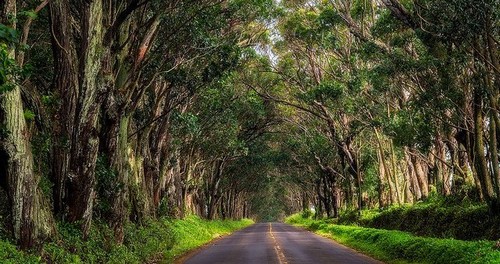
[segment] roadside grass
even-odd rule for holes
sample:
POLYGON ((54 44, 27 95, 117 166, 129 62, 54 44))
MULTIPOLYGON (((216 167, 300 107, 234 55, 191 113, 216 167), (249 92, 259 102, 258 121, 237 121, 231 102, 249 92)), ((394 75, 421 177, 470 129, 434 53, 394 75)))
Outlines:
POLYGON ((462 263, 466 264, 473 263, 500 263, 500 250, 494 248, 495 242, 491 241, 465 241, 453 239, 446 239, 419 237, 402 231, 378 229, 353 226, 336 225, 330 220, 315 220, 308 217, 304 217, 300 214, 296 214, 287 218, 286 222, 294 225, 303 227, 317 233, 331 238, 342 244, 351 247, 375 258, 390 263, 462 263))
POLYGON ((500 215, 494 215, 490 214, 485 204, 463 203, 451 202, 444 199, 436 199, 424 202, 419 202, 413 205, 407 205, 395 206, 383 209, 378 209, 362 210, 360 216, 357 210, 347 211, 342 212, 339 218, 334 222, 341 225, 355 225, 380 229, 398 230, 412 233, 413 235, 441 238, 453 238, 463 240, 496 240, 500 239, 500 215))
POLYGON ((220 220, 214 220, 210 221, 201 219, 195 216, 191 216, 182 220, 173 220, 169 222, 176 241, 171 250, 167 251, 165 256, 167 261, 167 263, 184 254, 191 250, 203 245, 218 237, 228 234, 250 225, 254 222, 249 219, 243 219, 238 221, 220 220))
POLYGON ((252 224, 252 220, 247 219, 239 220, 222 220, 208 221, 195 216, 189 216, 181 220, 163 219, 146 223, 140 226, 130 224, 126 227, 123 245, 118 245, 114 242, 113 231, 105 224, 101 222, 94 223, 87 241, 81 240, 81 233, 76 225, 62 224, 58 225, 59 236, 52 241, 44 244, 40 253, 29 253, 18 250, 12 243, 4 239, 0 240, 0 263, 18 264, 45 263, 55 263, 59 264, 74 263, 127 263, 171 263, 179 256, 216 238, 252 224))

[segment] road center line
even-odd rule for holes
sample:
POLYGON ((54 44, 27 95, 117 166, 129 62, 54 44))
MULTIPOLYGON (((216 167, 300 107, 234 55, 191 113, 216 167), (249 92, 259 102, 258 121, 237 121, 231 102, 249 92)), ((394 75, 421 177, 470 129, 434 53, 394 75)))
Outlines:
POLYGON ((274 248, 278 258, 280 264, 287 264, 287 262, 286 258, 277 241, 277 240, 272 231, 272 223, 269 223, 269 233, 273 241, 274 248))

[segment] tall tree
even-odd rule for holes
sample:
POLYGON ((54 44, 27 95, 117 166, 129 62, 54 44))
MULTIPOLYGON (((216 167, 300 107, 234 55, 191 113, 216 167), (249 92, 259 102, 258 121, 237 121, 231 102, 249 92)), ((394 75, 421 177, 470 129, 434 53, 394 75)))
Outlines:
POLYGON ((9 0, 0 4, 0 52, 2 68, 0 70, 1 75, 0 84, 0 119, 1 123, 0 156, 1 161, 0 170, 2 186, 7 192, 10 206, 10 219, 13 237, 22 248, 32 248, 55 233, 55 228, 50 208, 46 199, 39 188, 40 175, 34 173, 33 160, 30 139, 31 133, 26 123, 21 92, 20 79, 16 71, 16 60, 23 53, 16 49, 16 43, 19 43, 17 29, 18 16, 16 1, 9 0))

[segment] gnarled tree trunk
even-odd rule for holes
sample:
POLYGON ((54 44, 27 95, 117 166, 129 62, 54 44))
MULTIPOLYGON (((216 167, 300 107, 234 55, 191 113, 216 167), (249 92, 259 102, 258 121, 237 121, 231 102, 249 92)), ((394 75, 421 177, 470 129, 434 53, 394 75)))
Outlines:
MULTIPOLYGON (((35 246, 55 233, 54 223, 52 215, 41 191, 38 186, 41 177, 33 172, 33 159, 30 140, 30 132, 26 124, 20 86, 12 82, 12 87, 0 95, 0 121, 5 133, 0 139, 0 176, 8 195, 10 205, 12 232, 15 239, 22 249, 26 249, 35 246)), ((15 22, 10 21, 11 17, 16 17, 16 1, 8 0, 0 4, 0 22, 15 28, 15 22)), ((16 52, 15 48, 7 48, 6 52, 11 59, 15 58, 16 52)))
POLYGON ((64 198, 67 209, 67 219, 71 222, 80 222, 84 236, 88 235, 91 223, 94 197, 95 171, 99 143, 97 125, 100 107, 103 97, 100 87, 101 53, 104 47, 103 42, 104 29, 102 21, 103 17, 103 7, 101 1, 81 1, 55 0, 50 2, 52 35, 56 72, 54 83, 62 101, 62 105, 58 113, 63 128, 56 132, 66 143, 56 146, 56 151, 61 161, 55 168, 54 177, 60 181, 56 184, 57 192, 62 192, 62 186, 66 186, 66 196, 56 197, 58 203, 64 198))

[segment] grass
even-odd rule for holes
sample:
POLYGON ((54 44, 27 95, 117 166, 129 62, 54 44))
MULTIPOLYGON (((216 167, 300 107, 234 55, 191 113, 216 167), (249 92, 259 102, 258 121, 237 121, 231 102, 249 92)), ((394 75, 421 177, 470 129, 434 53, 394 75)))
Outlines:
POLYGON ((354 226, 334 225, 331 220, 314 220, 310 218, 305 218, 299 214, 295 214, 286 219, 287 222, 298 226, 304 227, 317 233, 331 238, 345 245, 365 253, 377 259, 390 263, 482 263, 500 263, 500 250, 492 248, 496 242, 490 241, 465 241, 453 239, 445 239, 421 237, 400 231, 369 228, 354 226))
POLYGON ((500 216, 490 214, 486 205, 482 204, 448 204, 443 201, 432 201, 430 202, 420 202, 413 205, 406 205, 387 208, 383 210, 376 209, 368 210, 363 210, 360 217, 357 211, 351 211, 343 212, 336 223, 343 225, 357 225, 365 227, 405 231, 419 236, 423 236, 441 238, 453 238, 463 240, 495 240, 500 239, 500 216))
POLYGON ((171 250, 167 251, 166 255, 166 259, 170 261, 189 251, 209 242, 214 239, 223 235, 226 235, 236 230, 241 229, 253 223, 253 221, 249 219, 245 219, 238 221, 224 221, 218 220, 208 221, 192 216, 194 217, 189 217, 183 220, 174 220, 170 222, 174 235, 176 238, 176 242, 171 250))
POLYGON ((73 225, 63 224, 58 225, 59 237, 52 242, 44 244, 40 254, 27 253, 19 250, 9 241, 0 240, 0 263, 56 263, 60 264, 69 263, 158 263, 172 263, 175 258, 216 238, 247 226, 253 223, 250 219, 245 219, 237 221, 227 220, 208 221, 195 216, 190 216, 181 220, 174 220, 164 219, 150 222, 142 226, 130 225, 126 227, 124 243, 120 245, 114 244, 113 232, 106 224, 97 222, 92 227, 90 236, 87 241, 82 241, 80 230, 73 225))

